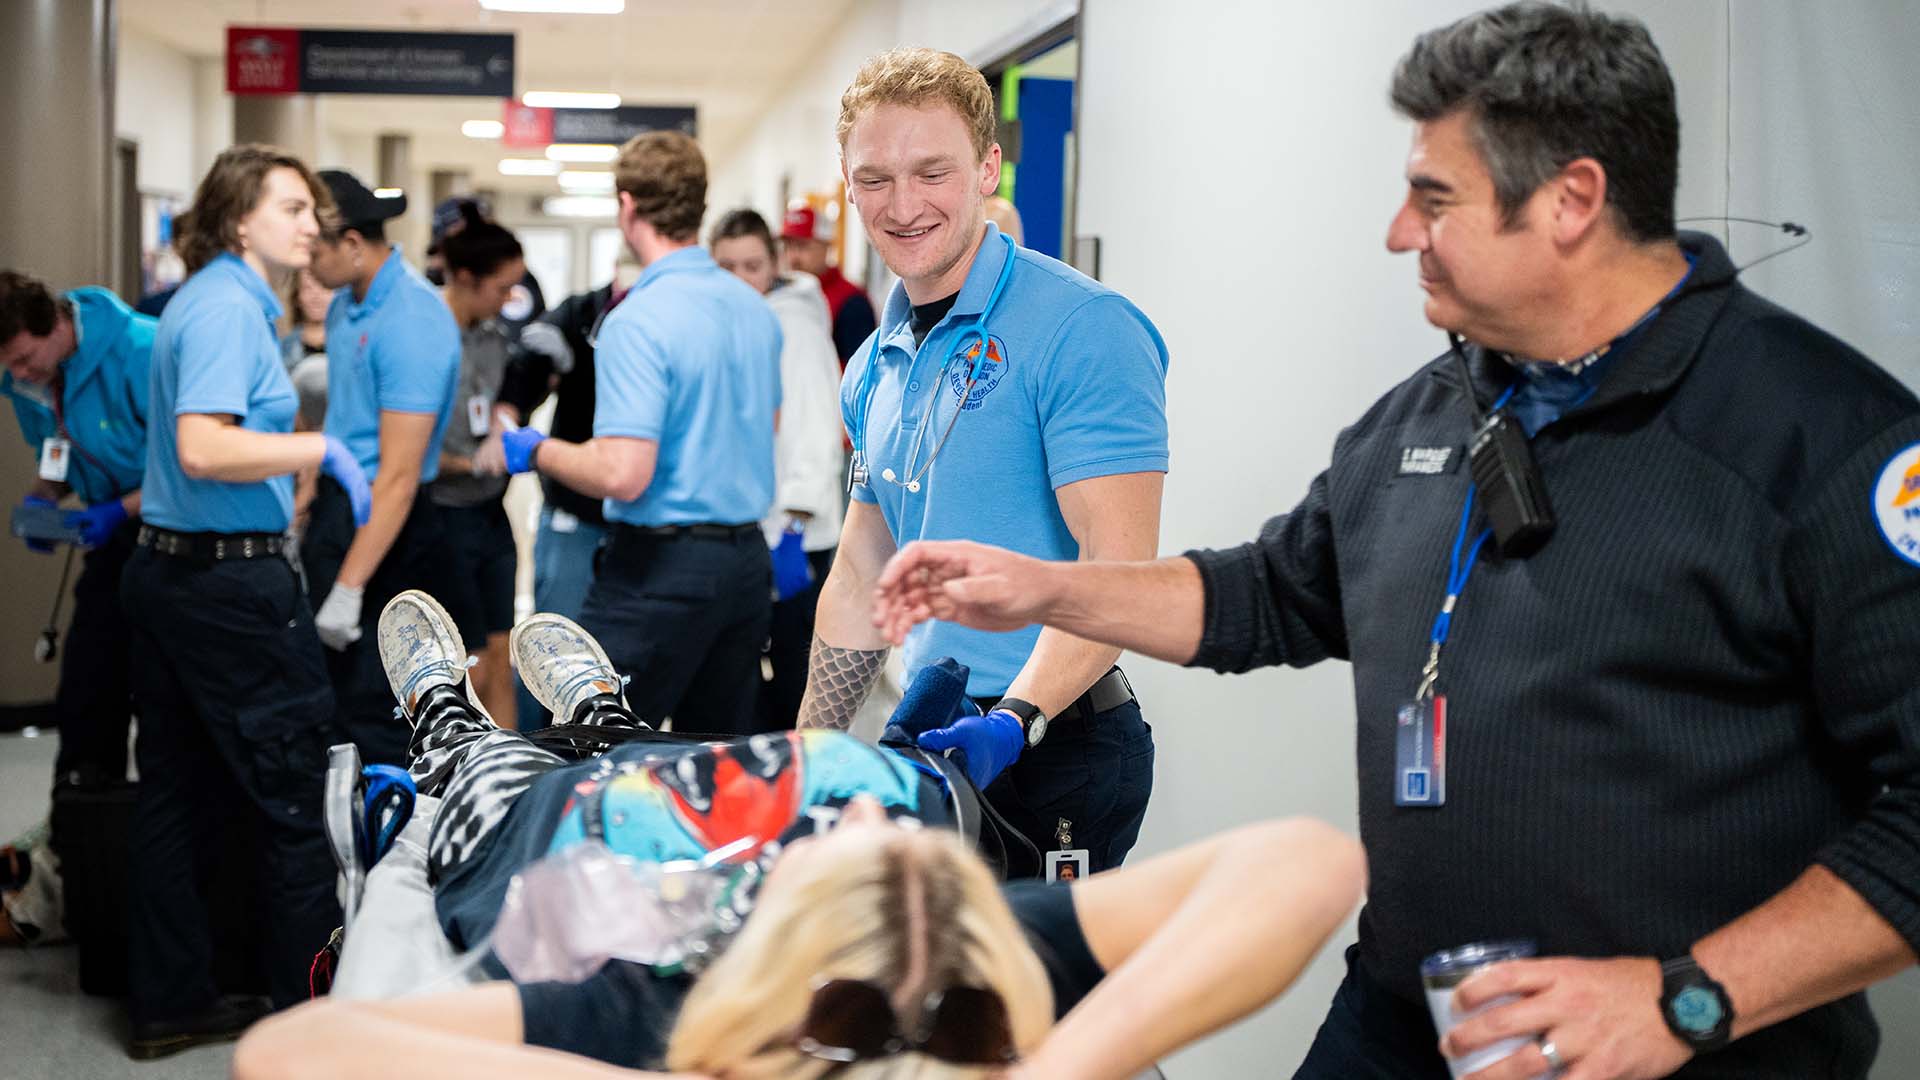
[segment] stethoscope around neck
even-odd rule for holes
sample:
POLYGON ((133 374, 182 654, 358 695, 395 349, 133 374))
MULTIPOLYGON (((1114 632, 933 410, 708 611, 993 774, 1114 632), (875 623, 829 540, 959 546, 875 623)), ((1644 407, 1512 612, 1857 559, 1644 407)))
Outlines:
MULTIPOLYGON (((917 494, 922 488, 924 479, 949 438, 965 405, 989 359, 988 321, 1009 280, 1015 263, 1015 243, 1009 235, 999 234, 1006 247, 1004 264, 980 313, 972 318, 979 342, 970 359, 968 375, 953 414, 925 461, 915 468, 942 393, 937 386, 930 390, 926 408, 905 463, 907 472, 904 478, 891 467, 882 468, 879 478, 917 494)), ((880 359, 882 334, 876 332, 865 364, 856 383, 854 401, 860 429, 851 433, 854 447, 848 475, 848 487, 870 483, 866 437, 874 387, 874 372, 880 359)), ((927 350, 917 348, 902 384, 909 385, 921 354, 927 350)), ((955 356, 951 353, 942 365, 937 379, 943 382, 955 356)))

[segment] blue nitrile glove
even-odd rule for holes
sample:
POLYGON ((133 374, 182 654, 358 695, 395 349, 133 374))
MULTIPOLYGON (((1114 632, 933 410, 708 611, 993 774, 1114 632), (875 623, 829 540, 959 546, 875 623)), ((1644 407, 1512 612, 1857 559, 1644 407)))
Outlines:
POLYGON ((916 741, 921 748, 938 752, 946 752, 959 763, 976 787, 985 790, 1000 773, 1017 759, 1026 742, 1024 729, 1018 717, 1008 710, 995 709, 982 716, 963 716, 949 726, 935 729, 919 735, 916 741))
POLYGON ((505 456, 508 475, 517 475, 531 471, 535 468, 534 459, 538 445, 547 439, 547 435, 532 427, 520 427, 505 431, 502 436, 502 445, 505 456))
POLYGON ((887 723, 881 741, 911 744, 924 732, 949 725, 962 716, 977 716, 980 710, 966 694, 969 668, 950 657, 938 657, 922 667, 904 692, 902 698, 887 723))
POLYGON ((356 527, 364 526, 370 517, 371 507, 370 485, 364 471, 355 457, 339 439, 325 435, 325 451, 321 463, 322 470, 337 481, 349 497, 356 527))
POLYGON ((81 531, 81 546, 88 548, 98 547, 107 542, 117 528, 127 520, 128 514, 119 499, 110 499, 90 505, 87 509, 68 512, 65 521, 70 526, 78 526, 81 531))
POLYGON ((806 591, 812 585, 812 572, 803 544, 803 536, 801 532, 790 527, 784 531, 779 543, 771 551, 773 581, 778 601, 786 601, 806 591))
MULTIPOLYGON (((23 537, 23 542, 30 551, 42 554, 52 554, 56 546, 52 542, 23 537)), ((40 496, 29 495, 23 498, 22 505, 53 509, 57 506, 57 502, 40 496)))

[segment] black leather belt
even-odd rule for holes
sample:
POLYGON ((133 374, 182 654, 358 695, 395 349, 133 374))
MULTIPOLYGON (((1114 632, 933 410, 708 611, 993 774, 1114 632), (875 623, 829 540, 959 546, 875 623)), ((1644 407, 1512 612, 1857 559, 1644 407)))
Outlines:
MULTIPOLYGON (((1091 729, 1093 718, 1098 714, 1135 700, 1136 696, 1124 672, 1117 665, 1059 714, 1049 718, 1048 736, 1064 733, 1083 733, 1091 729)), ((998 704, 999 698, 974 698, 984 713, 998 704)))
POLYGON ((702 523, 655 526, 640 526, 623 523, 614 523, 615 534, 626 534, 637 538, 658 539, 692 538, 736 540, 750 535, 763 536, 760 525, 756 523, 733 525, 702 523))
POLYGON ((288 539, 284 534, 262 533, 183 533, 143 524, 136 543, 164 555, 204 562, 231 560, 245 560, 282 555, 288 548, 288 539))

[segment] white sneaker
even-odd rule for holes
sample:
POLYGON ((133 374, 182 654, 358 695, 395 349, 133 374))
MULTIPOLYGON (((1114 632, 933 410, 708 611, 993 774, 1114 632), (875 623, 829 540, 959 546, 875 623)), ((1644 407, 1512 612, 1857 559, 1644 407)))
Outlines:
POLYGON ((428 594, 419 590, 406 590, 392 599, 382 611, 378 628, 378 649, 394 695, 409 722, 416 722, 418 701, 433 687, 443 685, 459 686, 469 705, 487 719, 492 721, 470 679, 468 653, 451 616, 428 594))
POLYGON ((592 697, 607 694, 619 695, 623 708, 622 682, 599 643, 575 622, 555 613, 537 613, 516 625, 511 632, 511 648, 522 682, 535 699, 553 715, 553 724, 573 723, 579 705, 592 697))

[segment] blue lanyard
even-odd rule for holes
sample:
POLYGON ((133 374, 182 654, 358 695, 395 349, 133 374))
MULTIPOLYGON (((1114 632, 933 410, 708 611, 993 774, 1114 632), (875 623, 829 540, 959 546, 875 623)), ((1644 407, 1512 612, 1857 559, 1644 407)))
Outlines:
MULTIPOLYGON (((1477 488, 1470 482, 1450 556, 1446 595, 1430 630, 1430 652, 1416 695, 1417 700, 1431 698, 1438 676, 1440 655, 1449 635, 1453 613, 1486 541, 1492 536, 1493 528, 1485 527, 1469 543, 1468 539, 1477 488)), ((1514 394, 1516 386, 1509 386, 1495 403, 1491 411, 1496 412, 1505 405, 1514 394)), ((1470 385, 1465 392, 1472 394, 1470 385)))

